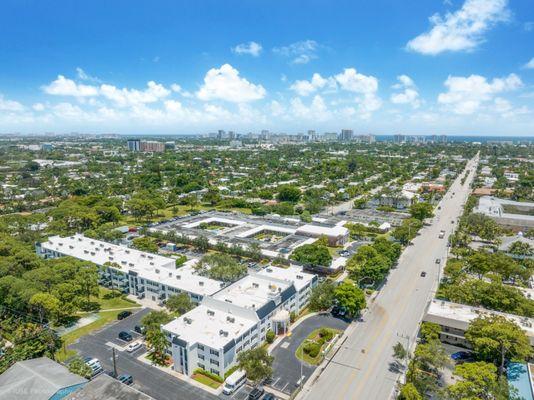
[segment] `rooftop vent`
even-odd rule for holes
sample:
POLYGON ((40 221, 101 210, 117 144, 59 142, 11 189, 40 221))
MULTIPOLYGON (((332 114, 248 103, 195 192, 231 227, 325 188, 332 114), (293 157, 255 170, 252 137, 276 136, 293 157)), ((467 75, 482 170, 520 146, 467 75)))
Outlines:
POLYGON ((232 303, 232 300, 226 298, 225 301, 225 302, 232 303))
POLYGON ((191 318, 188 317, 184 317, 184 321, 185 323, 190 325, 193 322, 191 318))
POLYGON ((88 250, 84 250, 84 254, 88 254, 90 252, 88 250))
POLYGON ((126 263, 127 265, 127 261, 123 260, 122 259, 121 264, 125 265, 126 263))
POLYGON ((125 250, 126 254, 130 254, 130 250, 126 249, 128 250, 125 250))
POLYGON ((301 275, 296 275, 296 278, 300 280, 304 279, 305 278, 301 275))
POLYGON ((235 317, 233 317, 227 316, 227 321, 231 323, 235 323, 235 317))
POLYGON ((266 271, 270 273, 273 272, 272 268, 266 268, 266 271))
POLYGON ((254 282, 253 284, 252 284, 254 288, 259 288, 259 284, 254 282))
POLYGON ((199 286, 204 286, 204 282, 203 281, 199 281, 199 286))
POLYGON ((220 335, 226 337, 228 337, 228 332, 221 329, 219 332, 220 335))
POLYGON ((208 309, 207 312, 208 315, 213 316, 215 315, 215 312, 211 310, 208 309))
POLYGON ((176 275, 176 279, 180 280, 181 278, 181 276, 180 275, 176 275))
POLYGON ((159 274, 160 272, 160 270, 159 269, 155 269, 155 272, 159 274))

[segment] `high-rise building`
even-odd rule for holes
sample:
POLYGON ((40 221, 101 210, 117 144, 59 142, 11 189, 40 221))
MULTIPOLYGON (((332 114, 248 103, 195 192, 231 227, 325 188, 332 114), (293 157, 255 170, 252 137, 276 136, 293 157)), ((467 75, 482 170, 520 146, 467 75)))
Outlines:
POLYGON ((141 149, 141 141, 138 139, 128 139, 127 144, 129 152, 130 151, 140 151, 141 149))
POLYGON ((393 137, 393 141, 396 143, 404 143, 406 140, 406 136, 401 134, 395 134, 393 137))
POLYGON ((165 148, 165 147, 164 143, 156 141, 141 141, 140 146, 140 150, 143 152, 164 152, 165 148))
POLYGON ((221 140, 222 139, 226 137, 226 132, 223 130, 218 130, 217 137, 217 139, 221 140))
POLYGON ((353 130, 348 129, 345 129, 341 130, 340 140, 343 141, 351 141, 353 138, 353 130))

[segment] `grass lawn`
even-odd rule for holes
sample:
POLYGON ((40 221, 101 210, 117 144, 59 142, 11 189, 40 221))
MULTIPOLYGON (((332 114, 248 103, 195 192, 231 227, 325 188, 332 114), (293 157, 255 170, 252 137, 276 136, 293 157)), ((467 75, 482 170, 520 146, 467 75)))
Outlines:
MULTIPOLYGON (((304 352, 304 347, 306 343, 311 342, 317 342, 320 338, 319 333, 324 327, 313 330, 308 336, 299 346, 295 352, 295 356, 305 362, 311 365, 319 365, 323 358, 322 352, 330 342, 326 342, 322 345, 321 350, 316 357, 312 357, 304 352)), ((325 328, 330 331, 335 335, 341 332, 341 331, 335 329, 329 328, 325 328)))
MULTIPOLYGON (((62 336, 62 339, 64 343, 62 349, 56 352, 56 359, 59 361, 64 361, 69 358, 75 356, 76 352, 67 348, 67 347, 81 337, 88 334, 93 331, 101 328, 107 324, 117 319, 117 315, 121 310, 117 310, 115 311, 102 311, 98 313, 98 319, 87 325, 79 328, 62 336)), ((121 309, 141 306, 137 303, 122 296, 119 296, 106 299, 103 297, 107 294, 111 293, 111 290, 106 288, 100 287, 99 290, 99 298, 93 297, 92 296, 91 301, 97 302, 102 310, 113 309, 121 309)), ((83 313, 78 316, 83 317, 91 313, 83 313)))
POLYGON ((111 293, 111 290, 100 286, 99 291, 99 298, 91 297, 91 301, 98 302, 102 310, 123 308, 140 307, 139 304, 123 296, 112 297, 108 298, 103 297, 111 293))
POLYGON ((211 388, 216 389, 220 387, 221 383, 214 380, 209 377, 205 376, 206 375, 196 373, 192 375, 192 378, 198 382, 199 382, 211 388))
POLYGON ((117 315, 120 311, 106 311, 98 313, 99 318, 95 321, 87 325, 66 334, 62 336, 63 344, 62 348, 56 352, 55 356, 57 361, 64 361, 73 356, 77 353, 74 350, 68 349, 68 346, 76 341, 77 339, 90 333, 93 331, 101 328, 107 324, 117 319, 117 315))

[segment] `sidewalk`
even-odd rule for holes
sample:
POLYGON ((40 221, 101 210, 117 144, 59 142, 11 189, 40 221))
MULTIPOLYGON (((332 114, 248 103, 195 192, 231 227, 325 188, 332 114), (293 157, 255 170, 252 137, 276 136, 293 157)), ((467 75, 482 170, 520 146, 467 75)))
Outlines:
POLYGON ((222 393, 223 385, 222 383, 218 389, 214 389, 195 380, 187 376, 182 374, 175 371, 170 367, 165 367, 154 364, 145 356, 149 353, 145 353, 140 356, 137 359, 142 362, 160 370, 180 380, 214 395, 218 396, 222 393))

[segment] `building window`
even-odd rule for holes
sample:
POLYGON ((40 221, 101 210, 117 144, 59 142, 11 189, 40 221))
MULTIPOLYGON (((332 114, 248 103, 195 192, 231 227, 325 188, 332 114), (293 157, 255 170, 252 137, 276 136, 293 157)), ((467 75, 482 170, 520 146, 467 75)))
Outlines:
POLYGON ((198 350, 204 351, 204 346, 199 344, 198 346, 198 350))
POLYGON ((199 353, 198 357, 200 360, 204 360, 205 358, 205 356, 204 355, 200 355, 199 353))
POLYGON ((215 350, 211 349, 210 350, 210 354, 212 355, 219 356, 219 352, 215 350))
POLYGON ((197 364, 199 368, 204 369, 205 369, 205 365, 201 363, 199 363, 197 364))
POLYGON ((212 364, 218 366, 219 366, 219 361, 211 359, 210 360, 210 364, 212 364))
POLYGON ((214 374, 219 375, 219 371, 215 369, 211 368, 210 371, 210 372, 214 374))

